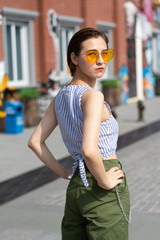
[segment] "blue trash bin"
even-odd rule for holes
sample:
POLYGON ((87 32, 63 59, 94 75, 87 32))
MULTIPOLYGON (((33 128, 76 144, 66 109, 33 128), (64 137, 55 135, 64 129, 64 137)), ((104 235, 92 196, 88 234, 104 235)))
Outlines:
POLYGON ((23 104, 21 102, 15 101, 9 101, 5 103, 6 119, 6 133, 11 134, 18 134, 23 132, 24 130, 24 125, 23 108, 23 104))

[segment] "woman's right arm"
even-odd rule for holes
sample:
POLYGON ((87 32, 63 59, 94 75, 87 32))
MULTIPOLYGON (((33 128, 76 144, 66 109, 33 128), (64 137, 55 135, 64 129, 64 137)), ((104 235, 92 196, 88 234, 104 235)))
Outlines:
POLYGON ((55 99, 53 99, 53 100, 50 104, 44 116, 33 133, 29 140, 28 145, 34 152, 42 162, 58 175, 66 180, 72 171, 72 169, 70 170, 65 169, 55 158, 49 149, 45 142, 46 140, 52 132, 56 127, 58 125, 57 121, 54 107, 55 103, 55 99))
POLYGON ((82 140, 82 152, 87 166, 97 181, 98 185, 103 188, 108 190, 113 188, 117 185, 122 182, 122 179, 124 176, 123 172, 117 167, 114 167, 107 171, 105 170, 100 150, 98 146, 99 137, 100 131, 100 127, 102 116, 104 104, 104 97, 102 93, 94 89, 88 89, 82 96, 82 108, 84 115, 83 133, 82 140))

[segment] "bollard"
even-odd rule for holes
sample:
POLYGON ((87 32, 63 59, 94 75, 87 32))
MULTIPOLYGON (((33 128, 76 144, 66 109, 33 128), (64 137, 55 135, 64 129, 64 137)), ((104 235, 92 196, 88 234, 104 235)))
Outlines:
POLYGON ((144 113, 145 107, 142 101, 139 100, 137 103, 138 111, 138 121, 143 121, 144 119, 144 113))

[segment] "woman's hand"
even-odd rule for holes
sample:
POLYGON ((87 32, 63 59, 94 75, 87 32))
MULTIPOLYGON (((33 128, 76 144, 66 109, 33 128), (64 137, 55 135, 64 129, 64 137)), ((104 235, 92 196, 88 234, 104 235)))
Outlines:
POLYGON ((124 174, 122 170, 121 171, 118 167, 114 167, 112 168, 107 171, 106 170, 106 175, 104 179, 103 178, 103 182, 98 182, 98 185, 102 188, 108 190, 112 189, 119 184, 122 183, 123 179, 121 178, 124 178, 124 174))
POLYGON ((73 169, 73 168, 69 170, 67 169, 65 169, 65 174, 64 179, 69 180, 68 178, 71 173, 72 173, 73 169))

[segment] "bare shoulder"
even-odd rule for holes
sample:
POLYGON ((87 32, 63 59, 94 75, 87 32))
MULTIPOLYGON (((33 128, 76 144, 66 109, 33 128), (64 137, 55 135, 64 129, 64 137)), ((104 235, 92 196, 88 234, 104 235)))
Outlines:
POLYGON ((95 111, 93 110, 97 111, 97 107, 98 108, 102 109, 100 108, 103 106, 104 102, 104 98, 103 94, 99 91, 95 89, 88 89, 83 93, 81 101, 81 105, 83 113, 90 111, 95 111))
POLYGON ((95 89, 91 88, 92 89, 88 89, 83 93, 82 98, 82 104, 85 102, 89 101, 93 99, 101 101, 104 101, 104 95, 102 94, 103 93, 95 89))

